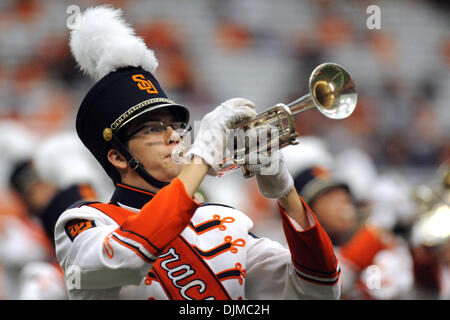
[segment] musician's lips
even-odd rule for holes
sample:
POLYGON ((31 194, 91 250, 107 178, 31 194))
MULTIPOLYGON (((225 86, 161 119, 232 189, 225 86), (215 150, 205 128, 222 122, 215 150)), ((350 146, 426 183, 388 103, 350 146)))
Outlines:
POLYGON ((182 149, 183 148, 177 147, 176 147, 172 149, 170 153, 168 153, 165 157, 165 159, 171 159, 176 158, 180 156, 179 153, 182 149))
POLYGON ((174 155, 174 150, 173 150, 165 156, 164 159, 172 159, 173 153, 174 155))
POLYGON ((169 159, 176 164, 180 164, 183 163, 183 147, 179 146, 173 148, 170 154, 165 157, 165 159, 169 159))

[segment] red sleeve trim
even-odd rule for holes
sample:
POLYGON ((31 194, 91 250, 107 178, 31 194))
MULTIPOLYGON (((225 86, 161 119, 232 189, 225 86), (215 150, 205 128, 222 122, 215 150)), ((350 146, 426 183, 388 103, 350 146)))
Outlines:
POLYGON ((329 286, 336 285, 334 284, 338 283, 341 277, 341 269, 339 268, 337 272, 337 276, 332 278, 326 279, 327 278, 317 277, 313 277, 309 275, 299 272, 297 268, 296 271, 295 269, 297 276, 306 281, 311 282, 315 284, 329 286))
POLYGON ((163 188, 141 209, 140 213, 125 220, 115 232, 118 235, 134 241, 140 244, 149 252, 156 257, 159 254, 186 228, 199 205, 187 194, 183 184, 177 177, 167 186, 163 188))
POLYGON ((154 261, 165 249, 188 225, 194 213, 200 205, 188 195, 181 180, 175 178, 169 185, 163 188, 146 204, 142 208, 138 214, 130 212, 122 208, 109 204, 92 204, 91 206, 103 212, 117 222, 120 226, 113 232, 113 236, 116 241, 138 253, 139 256, 144 257, 148 261, 154 261))
POLYGON ((297 273, 301 278, 320 283, 333 285, 339 280, 340 270, 339 266, 331 241, 312 211, 300 197, 305 210, 309 214, 314 218, 315 225, 309 227, 302 231, 297 231, 291 222, 285 210, 279 206, 284 231, 292 257, 292 261, 297 273))

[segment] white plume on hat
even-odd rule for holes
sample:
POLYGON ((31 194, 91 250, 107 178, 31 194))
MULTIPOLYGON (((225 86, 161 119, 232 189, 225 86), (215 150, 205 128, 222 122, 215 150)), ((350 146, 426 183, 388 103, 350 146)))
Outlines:
POLYGON ((23 125, 13 121, 8 120, 0 122, 0 148, 1 152, 0 157, 12 163, 27 159, 31 156, 38 141, 35 133, 23 125))
POLYGON ((29 159, 31 157, 38 142, 38 138, 35 133, 20 123, 10 120, 0 121, 0 187, 7 185, 9 179, 10 171, 16 163, 29 159))
POLYGON ((312 136, 306 136, 298 138, 299 144, 286 147, 282 149, 282 152, 289 171, 294 178, 299 173, 314 166, 320 166, 331 170, 333 163, 333 157, 329 151, 325 142, 325 141, 318 137, 312 136))
POLYGON ((125 21, 122 16, 122 10, 105 5, 96 7, 88 8, 85 12, 80 14, 77 28, 71 31, 70 38, 70 45, 71 51, 81 70, 88 74, 97 81, 106 75, 120 68, 129 66, 140 67, 152 73, 158 68, 158 62, 152 50, 148 49, 145 43, 141 37, 136 36, 135 32, 125 21))
POLYGON ((372 191, 378 175, 378 171, 372 158, 363 150, 359 148, 349 148, 339 153, 335 158, 335 165, 334 167, 336 179, 346 182, 350 187, 355 197, 359 200, 367 200, 367 199, 372 191))
POLYGON ((369 222, 387 229, 394 227, 397 223, 406 224, 414 219, 415 211, 410 196, 412 192, 409 182, 406 178, 399 174, 394 172, 389 172, 378 175, 372 182, 370 190, 367 194, 367 198, 372 204, 371 216, 369 218, 369 222))

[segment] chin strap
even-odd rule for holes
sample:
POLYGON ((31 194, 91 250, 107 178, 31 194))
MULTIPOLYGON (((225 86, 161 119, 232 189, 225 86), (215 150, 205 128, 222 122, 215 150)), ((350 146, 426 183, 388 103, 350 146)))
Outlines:
POLYGON ((111 140, 109 141, 114 148, 121 153, 129 164, 131 169, 137 173, 148 183, 158 188, 162 188, 168 185, 169 182, 160 181, 151 176, 144 168, 140 162, 136 159, 120 141, 116 136, 117 135, 112 134, 111 140))

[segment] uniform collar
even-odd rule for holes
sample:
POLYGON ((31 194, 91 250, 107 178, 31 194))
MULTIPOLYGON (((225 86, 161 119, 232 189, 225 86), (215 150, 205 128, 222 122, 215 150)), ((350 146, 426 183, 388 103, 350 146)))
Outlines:
POLYGON ((155 196, 155 193, 150 192, 139 188, 120 183, 116 185, 115 191, 113 194, 111 200, 112 203, 116 203, 121 206, 125 207, 129 207, 137 209, 140 209, 155 196))

